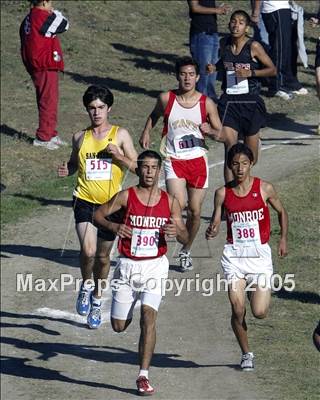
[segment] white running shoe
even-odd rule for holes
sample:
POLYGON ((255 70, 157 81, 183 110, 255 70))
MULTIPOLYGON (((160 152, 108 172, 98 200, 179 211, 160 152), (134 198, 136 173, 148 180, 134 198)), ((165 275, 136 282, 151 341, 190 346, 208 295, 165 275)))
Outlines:
POLYGON ((60 136, 56 136, 51 139, 51 143, 53 143, 59 146, 67 146, 68 144, 69 143, 65 141, 60 138, 60 136))
POLYGON ((98 304, 92 303, 90 311, 87 318, 87 323, 90 329, 95 329, 99 328, 102 322, 101 309, 101 303, 98 304))
POLYGON ((33 146, 43 147, 49 150, 54 150, 59 149, 59 146, 51 141, 43 141, 36 139, 34 139, 33 144, 33 146))
POLYGON ((274 96, 279 97, 285 100, 291 100, 293 98, 293 94, 291 92, 287 92, 282 90, 278 90, 275 94, 274 96))
POLYGON ((249 353, 244 353, 242 356, 240 366, 243 371, 253 371, 254 369, 254 364, 253 359, 254 361, 254 356, 252 352, 247 352, 249 353))
POLYGON ((309 94, 308 90, 307 89, 302 87, 303 88, 301 88, 298 90, 296 90, 292 91, 292 93, 299 96, 300 95, 305 95, 309 94))
POLYGON ((187 272, 185 271, 193 270, 192 259, 189 251, 181 250, 178 255, 180 263, 180 268, 182 272, 187 272))

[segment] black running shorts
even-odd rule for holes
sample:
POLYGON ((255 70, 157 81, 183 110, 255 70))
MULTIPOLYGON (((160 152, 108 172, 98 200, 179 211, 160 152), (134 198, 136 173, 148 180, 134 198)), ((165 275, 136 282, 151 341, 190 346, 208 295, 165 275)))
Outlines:
MULTIPOLYGON (((91 222, 94 226, 93 217, 94 213, 100 205, 83 200, 74 196, 72 206, 73 204, 74 214, 76 224, 84 222, 91 222)), ((109 241, 115 241, 116 236, 113 232, 104 229, 98 228, 98 237, 104 240, 109 241)), ((121 213, 117 212, 106 218, 111 221, 121 223, 122 219, 121 213)))
POLYGON ((238 132, 241 136, 252 136, 258 133, 260 129, 266 125, 266 108, 263 99, 257 95, 231 95, 223 94, 218 101, 218 111, 223 126, 230 127, 238 132))

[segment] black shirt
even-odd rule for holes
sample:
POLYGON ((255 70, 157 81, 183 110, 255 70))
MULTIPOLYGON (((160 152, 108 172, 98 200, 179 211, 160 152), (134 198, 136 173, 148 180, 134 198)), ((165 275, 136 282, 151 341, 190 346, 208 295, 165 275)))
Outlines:
MULTIPOLYGON (((190 32, 191 34, 196 33, 201 33, 203 32, 209 34, 217 33, 217 18, 216 14, 206 14, 192 13, 191 9, 190 7, 189 15, 191 19, 190 32)), ((199 0, 199 5, 210 8, 216 8, 215 0, 199 0)))
MULTIPOLYGON (((247 41, 238 55, 233 55, 231 48, 231 38, 227 37, 225 48, 221 52, 221 57, 217 64, 217 69, 219 69, 220 71, 222 64, 225 71, 230 70, 235 70, 238 65, 249 70, 255 70, 261 68, 261 64, 253 59, 251 55, 251 45, 253 41, 251 38, 247 41)), ((261 85, 260 79, 255 77, 248 77, 249 90, 249 94, 254 94, 256 95, 260 93, 261 85)), ((226 75, 225 73, 222 85, 222 90, 226 90, 226 75)))

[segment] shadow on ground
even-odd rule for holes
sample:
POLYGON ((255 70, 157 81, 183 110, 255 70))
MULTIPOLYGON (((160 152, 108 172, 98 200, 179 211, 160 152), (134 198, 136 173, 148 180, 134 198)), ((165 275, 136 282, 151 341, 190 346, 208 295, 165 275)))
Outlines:
POLYGON ((34 139, 35 138, 28 135, 28 134, 24 132, 18 131, 15 129, 10 127, 5 124, 1 124, 0 127, 0 132, 5 135, 11 137, 16 140, 19 140, 24 141, 30 144, 32 144, 34 139))
POLYGON ((8 255, 2 253, 2 252, 20 256, 23 256, 35 258, 39 258, 72 267, 79 267, 79 252, 75 250, 54 249, 49 248, 41 246, 22 245, 10 244, 0 245, 1 253, 1 258, 3 257, 8 258, 8 255))
MULTIPOLYGON (((48 321, 63 323, 69 325, 75 326, 79 328, 83 328, 88 329, 86 325, 85 324, 74 321, 64 318, 60 318, 41 315, 31 314, 11 313, 13 312, 2 311, 1 314, 1 319, 6 317, 7 318, 12 318, 20 320, 21 319, 33 320, 48 321)), ((38 329, 34 326, 36 325, 37 327, 42 325, 34 324, 30 324, 33 325, 31 329, 38 329)), ((19 327, 25 327, 25 325, 17 324, 13 324, 18 326, 19 327)), ((60 333, 56 331, 51 331, 53 332, 57 332, 59 336, 61 334, 60 333)), ((45 333, 50 334, 47 332, 42 332, 45 333)))
POLYGON ((273 295, 281 299, 298 301, 303 303, 314 304, 320 304, 320 295, 316 293, 312 292, 302 291, 295 291, 289 292, 283 288, 279 291, 273 293, 273 295))
POLYGON ((115 90, 126 93, 130 93, 141 94, 155 98, 161 93, 157 90, 147 90, 143 88, 136 86, 132 85, 128 82, 117 80, 110 78, 106 77, 104 78, 93 75, 88 76, 76 73, 69 71, 65 71, 65 75, 70 76, 76 82, 88 85, 98 85, 107 86, 110 90, 115 90))
POLYGON ((27 194, 16 193, 11 195, 13 197, 21 198, 29 200, 38 202, 40 206, 56 205, 66 207, 72 207, 72 200, 51 199, 49 199, 42 197, 35 196, 27 194))
POLYGON ((112 43, 111 45, 117 50, 121 52, 131 56, 135 56, 134 58, 130 57, 122 60, 127 63, 131 62, 134 63, 135 67, 147 70, 157 70, 162 73, 170 74, 175 72, 175 66, 174 66, 177 56, 169 53, 157 53, 153 51, 149 50, 141 49, 131 46, 124 45, 120 43, 112 43), (158 59, 161 61, 152 61, 152 57, 154 59, 158 59))
POLYGON ((314 124, 304 124, 297 122, 293 119, 289 117, 287 117, 285 113, 273 113, 271 114, 267 114, 267 127, 277 130, 286 131, 290 131, 310 135, 316 135, 315 130, 318 126, 314 124))
POLYGON ((15 376, 30 379, 35 379, 47 381, 56 381, 98 388, 113 390, 120 392, 128 393, 132 394, 136 394, 136 390, 128 388, 122 388, 114 385, 103 383, 76 379, 65 376, 60 371, 47 368, 33 366, 28 364, 33 361, 29 358, 23 358, 7 356, 1 356, 1 373, 6 375, 15 376))

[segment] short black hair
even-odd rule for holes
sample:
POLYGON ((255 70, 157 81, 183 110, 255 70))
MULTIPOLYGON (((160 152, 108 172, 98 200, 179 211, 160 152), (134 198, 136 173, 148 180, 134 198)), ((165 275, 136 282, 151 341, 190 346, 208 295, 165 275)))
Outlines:
POLYGON ((89 104, 93 101, 99 99, 109 107, 113 105, 114 98, 112 93, 107 87, 101 86, 92 85, 88 87, 83 96, 83 103, 86 109, 87 109, 89 104))
POLYGON ((139 154, 138 159, 137 157, 137 162, 138 170, 140 166, 145 158, 152 158, 158 160, 158 165, 160 169, 162 163, 162 159, 160 155, 160 154, 152 150, 146 150, 139 154))
POLYGON ((36 6, 42 3, 44 1, 42 0, 29 0, 30 4, 34 6, 36 6))
POLYGON ((238 154, 243 154, 249 158, 250 162, 253 162, 254 158, 252 150, 246 145, 243 143, 239 142, 231 147, 228 152, 227 155, 227 166, 231 169, 233 158, 238 154))
POLYGON ((178 77, 181 67, 188 65, 191 65, 195 67, 196 73, 198 75, 199 75, 199 70, 200 72, 199 65, 192 57, 188 56, 183 56, 185 57, 178 58, 176 61, 175 68, 176 76, 178 77))
POLYGON ((230 22, 236 15, 241 15, 245 20, 247 26, 251 26, 252 25, 250 16, 249 15, 246 11, 239 9, 240 10, 236 10, 231 14, 230 18, 230 22))

